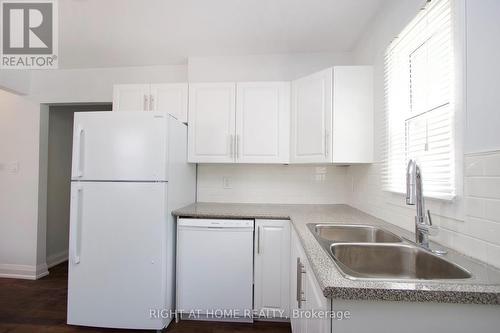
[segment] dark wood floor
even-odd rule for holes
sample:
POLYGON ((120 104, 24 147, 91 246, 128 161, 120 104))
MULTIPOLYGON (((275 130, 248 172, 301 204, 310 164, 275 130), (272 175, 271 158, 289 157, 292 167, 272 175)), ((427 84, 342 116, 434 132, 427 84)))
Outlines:
MULTIPOLYGON (((66 325, 67 289, 67 262, 52 268, 48 276, 36 281, 0 278, 0 333, 41 332, 65 333, 70 332, 134 332, 131 330, 98 329, 66 325)), ((183 333, 195 332, 200 333, 223 333, 236 332, 241 333, 266 332, 281 333, 290 332, 290 324, 281 323, 257 322, 253 324, 237 324, 205 322, 182 321, 178 324, 173 323, 164 331, 168 332, 183 333)))

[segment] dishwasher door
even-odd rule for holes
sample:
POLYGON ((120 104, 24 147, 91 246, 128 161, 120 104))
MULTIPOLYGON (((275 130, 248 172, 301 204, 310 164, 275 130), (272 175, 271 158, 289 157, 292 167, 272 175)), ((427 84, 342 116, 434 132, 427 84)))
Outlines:
POLYGON ((181 314, 181 319, 223 321, 236 321, 251 322, 253 305, 253 238, 254 220, 182 219, 178 219, 177 233, 177 266, 176 273, 177 295, 177 312, 181 314))

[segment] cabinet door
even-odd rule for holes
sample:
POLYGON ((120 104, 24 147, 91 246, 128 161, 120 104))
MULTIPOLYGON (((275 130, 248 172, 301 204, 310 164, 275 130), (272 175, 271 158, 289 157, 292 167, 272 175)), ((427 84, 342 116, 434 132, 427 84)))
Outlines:
MULTIPOLYGON (((308 262, 306 260, 304 272, 304 277, 305 310, 313 314, 314 312, 319 313, 326 314, 326 311, 329 311, 331 302, 323 295, 322 291, 308 262)), ((323 317, 305 316, 303 320, 306 328, 304 332, 311 333, 330 333, 331 319, 323 317)))
POLYGON ((293 333, 329 333, 331 328, 331 318, 311 318, 312 311, 327 311, 331 310, 331 301, 325 298, 305 254, 300 241, 296 232, 291 230, 290 281, 290 318, 293 333))
POLYGON ((199 83, 199 84, 189 84, 188 141, 188 161, 199 163, 230 163, 234 161, 235 111, 235 83, 199 83))
POLYGON ((334 79, 333 108, 334 112, 333 131, 333 163, 369 163, 373 162, 373 75, 371 66, 340 66, 334 68, 334 79))
POLYGON ((256 220, 254 264, 255 265, 254 276, 254 309, 261 315, 266 318, 288 317, 289 304, 290 254, 290 225, 288 220, 256 220))
POLYGON ((241 163, 289 163, 289 158, 290 98, 290 82, 248 82, 237 84, 236 111, 236 162, 241 163))
POLYGON ((149 104, 150 84, 124 84, 122 85, 114 85, 113 90, 113 111, 144 111, 149 110, 149 104))
POLYGON ((150 105, 151 110, 167 112, 182 122, 187 122, 188 94, 188 83, 174 83, 172 84, 151 84, 150 105))
POLYGON ((331 156, 331 150, 332 108, 332 69, 330 68, 292 82, 292 115, 291 138, 291 161, 297 163, 329 163, 332 161, 331 156))

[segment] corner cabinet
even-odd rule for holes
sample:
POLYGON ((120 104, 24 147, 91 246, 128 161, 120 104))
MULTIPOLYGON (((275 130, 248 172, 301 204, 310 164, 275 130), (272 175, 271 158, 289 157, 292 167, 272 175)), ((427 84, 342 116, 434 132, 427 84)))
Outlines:
POLYGON ((373 81, 372 66, 339 66, 324 70, 296 80, 292 82, 291 139, 291 163, 336 163, 340 164, 367 163, 373 162, 373 81))
POLYGON ((187 122, 188 94, 188 83, 168 83, 166 84, 124 84, 114 85, 113 90, 113 111, 163 111, 167 112, 182 122, 187 122))
POLYGON ((289 314, 289 290, 290 270, 289 265, 290 259, 290 222, 287 220, 255 220, 254 261, 254 309, 259 317, 266 318, 288 318, 289 314))
POLYGON ((311 318, 313 312, 325 314, 332 309, 331 300, 323 296, 322 291, 317 281, 305 254, 299 239, 295 231, 291 231, 291 238, 290 273, 290 318, 292 329, 292 333, 331 333, 332 320, 327 315, 323 318, 311 318))
POLYGON ((189 85, 189 124, 188 128, 189 142, 188 161, 194 163, 288 163, 289 157, 289 116, 290 82, 246 82, 244 83, 197 83, 189 85))

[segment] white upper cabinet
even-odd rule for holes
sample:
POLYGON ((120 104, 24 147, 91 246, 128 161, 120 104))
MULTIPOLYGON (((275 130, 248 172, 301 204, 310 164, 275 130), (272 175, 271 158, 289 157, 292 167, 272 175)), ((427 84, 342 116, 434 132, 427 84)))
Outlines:
POLYGON ((189 162, 204 163, 289 163, 289 132, 290 116, 289 112, 290 86, 289 82, 248 82, 244 83, 198 83, 189 85, 189 162))
POLYGON ((291 152, 291 161, 297 163, 326 163, 331 162, 331 148, 329 144, 331 132, 332 114, 332 68, 296 80, 292 83, 293 95, 292 105, 291 152))
POLYGON ((149 93, 150 89, 149 84, 122 84, 113 86, 113 111, 135 111, 148 110, 149 104, 149 93))
POLYGON ((291 163, 371 163, 373 159, 373 101, 372 70, 371 66, 340 66, 321 71, 292 82, 291 152, 291 163))
POLYGON ((158 111, 167 112, 182 122, 187 122, 188 87, 187 83, 170 83, 168 84, 126 84, 114 85, 113 96, 113 111, 158 111))
POLYGON ((318 164, 348 164, 373 162, 373 76, 371 66, 335 66, 290 82, 251 82, 147 84, 141 85, 130 84, 114 86, 113 111, 161 111, 168 112, 182 122, 188 122, 188 161, 193 163, 318 164))
POLYGON ((199 163, 230 163, 234 161, 235 145, 235 103, 236 87, 235 83, 198 83, 189 85, 188 140, 188 161, 199 163))
POLYGON ((332 142, 333 160, 334 163, 373 163, 373 144, 374 136, 373 129, 374 125, 373 110, 373 75, 371 66, 341 66, 339 67, 334 67, 333 84, 333 111, 334 109, 332 142))
POLYGON ((246 83, 237 83, 236 104, 236 163, 289 163, 289 157, 290 100, 290 82, 248 82, 246 83))
POLYGON ((267 318, 287 317, 289 309, 290 251, 290 222, 287 220, 255 220, 254 263, 254 309, 267 318))
POLYGON ((188 84, 184 83, 173 83, 171 84, 151 84, 150 86, 151 110, 168 112, 177 119, 182 122, 187 122, 188 98, 188 84))

